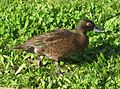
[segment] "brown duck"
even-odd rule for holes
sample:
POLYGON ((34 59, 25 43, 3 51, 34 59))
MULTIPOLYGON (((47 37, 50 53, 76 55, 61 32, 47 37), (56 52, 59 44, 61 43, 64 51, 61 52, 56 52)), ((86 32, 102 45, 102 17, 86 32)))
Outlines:
POLYGON ((23 50, 27 52, 34 53, 38 55, 40 60, 39 63, 41 63, 41 57, 39 56, 46 56, 51 59, 55 61, 57 65, 59 71, 60 69, 58 64, 62 57, 64 57, 69 56, 73 54, 79 53, 85 49, 88 45, 89 41, 88 36, 85 34, 89 31, 93 31, 92 30, 96 32, 103 32, 103 31, 96 29, 94 22, 90 20, 86 19, 83 20, 82 20, 78 23, 76 27, 75 32, 72 32, 66 29, 58 29, 48 33, 46 33, 42 35, 37 36, 30 39, 23 44, 21 45, 19 45, 12 49, 19 49, 23 50))

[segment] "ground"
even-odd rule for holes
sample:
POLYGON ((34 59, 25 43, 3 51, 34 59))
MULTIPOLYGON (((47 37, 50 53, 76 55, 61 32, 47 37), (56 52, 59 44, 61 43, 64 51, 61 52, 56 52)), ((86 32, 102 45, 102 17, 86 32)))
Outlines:
POLYGON ((35 89, 36 87, 40 89, 120 89, 120 0, 98 0, 100 1, 94 0, 38 0, 2 0, 0 3, 0 87, 28 88, 35 89), (40 68, 36 62, 37 57, 33 54, 29 54, 22 51, 13 50, 9 50, 10 48, 15 46, 24 42, 28 39, 34 36, 48 32, 56 28, 63 28, 74 29, 79 20, 84 18, 88 18, 94 21, 98 28, 103 29, 106 33, 102 34, 92 32, 88 33, 88 35, 90 40, 88 48, 83 52, 79 55, 72 58, 66 61, 61 61, 61 70, 65 72, 64 76, 59 76, 56 74, 54 62, 48 59, 49 58, 44 58, 43 62, 44 66, 40 68))

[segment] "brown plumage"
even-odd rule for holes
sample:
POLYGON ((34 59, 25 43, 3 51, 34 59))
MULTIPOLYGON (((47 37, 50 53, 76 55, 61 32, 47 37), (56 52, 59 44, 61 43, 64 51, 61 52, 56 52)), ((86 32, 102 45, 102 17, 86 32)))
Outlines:
MULTIPOLYGON (((92 31, 94 28, 94 30, 100 32, 104 32, 99 30, 98 31, 95 27, 95 23, 90 20, 85 19, 83 20, 82 20, 78 23, 76 27, 75 32, 72 32, 66 29, 58 29, 48 33, 34 37, 25 42, 24 44, 16 46, 14 49, 19 49, 23 50, 27 52, 35 53, 39 56, 44 55, 53 60, 57 62, 57 66, 58 65, 58 63, 62 57, 70 56, 70 55, 74 54, 79 53, 85 49, 88 45, 89 40, 87 35, 85 34, 89 31, 92 31)), ((59 67, 59 66, 56 67, 60 68, 59 67)))

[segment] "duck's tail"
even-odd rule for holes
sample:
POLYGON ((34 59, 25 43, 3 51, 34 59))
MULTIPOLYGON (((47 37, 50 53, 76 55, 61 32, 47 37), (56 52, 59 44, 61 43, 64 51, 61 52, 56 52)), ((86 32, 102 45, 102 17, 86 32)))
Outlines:
POLYGON ((23 50, 24 49, 23 45, 18 45, 18 46, 11 48, 10 49, 10 50, 14 50, 18 49, 19 50, 23 50))
POLYGON ((15 47, 9 49, 12 50, 19 50, 26 51, 26 52, 39 54, 44 51, 43 50, 41 47, 31 45, 27 46, 23 44, 21 45, 19 45, 15 47))

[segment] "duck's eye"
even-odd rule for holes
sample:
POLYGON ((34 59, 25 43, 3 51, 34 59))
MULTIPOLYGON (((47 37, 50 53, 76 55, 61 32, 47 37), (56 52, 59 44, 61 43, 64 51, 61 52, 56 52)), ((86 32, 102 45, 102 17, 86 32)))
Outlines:
POLYGON ((90 24, 88 21, 87 26, 91 26, 91 22, 90 24))

